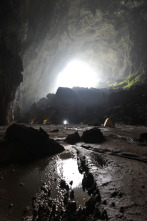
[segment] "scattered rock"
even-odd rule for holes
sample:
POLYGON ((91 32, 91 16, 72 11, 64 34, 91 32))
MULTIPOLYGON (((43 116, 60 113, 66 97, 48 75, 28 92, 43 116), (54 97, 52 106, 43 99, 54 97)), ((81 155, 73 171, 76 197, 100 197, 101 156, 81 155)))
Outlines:
POLYGON ((47 184, 43 184, 41 187, 41 191, 42 190, 46 193, 50 192, 49 191, 49 186, 47 184))
POLYGON ((70 183, 69 183, 72 187, 73 181, 70 181, 70 183))
POLYGON ((105 139, 100 129, 98 128, 93 128, 89 130, 83 132, 83 134, 81 138, 82 141, 86 143, 102 143, 105 139))
POLYGON ((80 156, 82 157, 78 157, 78 168, 81 174, 82 172, 83 174, 83 172, 88 170, 88 168, 86 166, 86 157, 84 156, 80 156))
POLYGON ((73 133, 75 134, 69 134, 65 140, 67 143, 71 144, 75 144, 79 142, 80 142, 81 139, 78 132, 73 133))
POLYGON ((88 172, 87 174, 85 173, 83 178, 82 183, 84 190, 86 187, 87 190, 93 187, 94 185, 94 178, 92 174, 88 172))

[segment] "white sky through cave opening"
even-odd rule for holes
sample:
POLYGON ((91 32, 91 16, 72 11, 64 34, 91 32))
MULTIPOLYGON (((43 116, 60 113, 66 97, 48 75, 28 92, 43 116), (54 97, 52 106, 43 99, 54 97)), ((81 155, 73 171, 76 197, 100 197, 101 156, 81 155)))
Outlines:
POLYGON ((97 73, 94 71, 90 65, 82 61, 78 60, 74 60, 70 62, 69 62, 62 71, 58 74, 56 86, 57 88, 60 87, 66 87, 70 88, 75 87, 84 87, 91 88, 91 87, 95 88, 99 81, 97 73))

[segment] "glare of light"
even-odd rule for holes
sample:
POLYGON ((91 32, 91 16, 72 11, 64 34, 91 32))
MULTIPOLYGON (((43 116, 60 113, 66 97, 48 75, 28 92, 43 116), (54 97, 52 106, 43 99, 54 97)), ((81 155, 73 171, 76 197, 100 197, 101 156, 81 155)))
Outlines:
POLYGON ((47 124, 47 119, 45 119, 44 121, 43 119, 43 124, 47 124))
POLYGON ((67 119, 66 121, 65 119, 63 122, 64 125, 67 125, 68 123, 67 119))
POLYGON ((99 82, 98 77, 96 73, 88 64, 83 62, 79 60, 74 60, 67 64, 67 65, 63 71, 59 73, 58 77, 57 78, 57 88, 60 87, 70 87, 68 88, 77 87, 88 87, 88 88, 92 87, 96 87, 96 84, 99 82))
POLYGON ((81 180, 82 182, 83 175, 79 173, 77 163, 75 159, 67 159, 63 161, 59 161, 59 164, 57 166, 57 171, 59 175, 65 179, 68 184, 71 181, 73 181, 72 188, 79 187, 77 186, 81 185, 81 180))

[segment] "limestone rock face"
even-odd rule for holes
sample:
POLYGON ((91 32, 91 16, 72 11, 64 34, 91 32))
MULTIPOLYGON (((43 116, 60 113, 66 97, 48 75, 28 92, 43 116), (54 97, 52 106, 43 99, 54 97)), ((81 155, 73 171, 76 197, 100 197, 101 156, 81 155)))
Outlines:
POLYGON ((52 123, 61 124, 65 119, 70 123, 84 123, 95 126, 98 126, 102 124, 109 126, 114 126, 114 123, 120 122, 122 123, 136 125, 147 125, 147 82, 146 84, 138 85, 132 87, 128 90, 118 89, 100 89, 72 88, 74 89, 66 88, 59 88, 56 94, 48 94, 46 98, 42 98, 36 103, 34 103, 27 113, 22 115, 20 120, 19 116, 17 119, 19 122, 32 123, 45 123, 49 124, 52 123), (112 122, 108 121, 107 123, 104 123, 106 118, 111 119, 112 122))
POLYGON ((6 0, 8 1, 3 1, 3 4, 1 1, 0 12, 0 125, 4 125, 5 123, 9 123, 12 118, 12 103, 15 97, 15 93, 18 86, 19 86, 23 79, 22 72, 23 72, 23 68, 22 59, 20 54, 22 49, 21 46, 23 41, 24 35, 24 22, 23 18, 20 13, 22 10, 22 6, 21 4, 17 4, 18 1, 14 1, 6 0))
POLYGON ((60 0, 52 1, 44 0, 30 1, 8 0, 1 5, 0 22, 0 102, 0 113, 1 117, 0 124, 7 122, 8 115, 12 115, 12 108, 9 103, 14 100, 15 94, 15 110, 18 112, 27 110, 32 104, 49 93, 53 93, 57 90, 56 85, 57 76, 62 71, 70 60, 79 59, 89 64, 97 72, 99 79, 103 82, 108 81, 112 83, 129 75, 129 73, 137 72, 141 77, 145 75, 147 67, 146 45, 147 33, 147 2, 144 0, 85 0, 60 0), (11 108, 11 113, 8 112, 11 108))
MULTIPOLYGON (((34 101, 36 101, 50 92, 55 92, 57 88, 55 88, 56 78, 58 74, 64 67, 67 63, 73 59, 78 58, 90 64, 95 69, 98 74, 100 81, 108 81, 113 82, 126 76, 130 73, 138 71, 141 74, 145 73, 146 67, 145 63, 146 59, 145 51, 146 51, 145 43, 147 35, 146 31, 147 21, 146 11, 147 7, 147 3, 144 1, 136 1, 132 0, 128 1, 117 0, 95 0, 91 2, 90 0, 69 0, 63 1, 59 0, 54 3, 52 12, 50 16, 45 14, 47 18, 45 22, 44 15, 41 11, 34 11, 34 15, 39 17, 38 22, 37 31, 28 24, 28 29, 34 31, 34 36, 32 40, 28 31, 28 37, 32 43, 25 51, 23 58, 24 62, 24 79, 20 88, 21 96, 21 107, 26 108, 34 101)), ((39 0, 37 4, 41 7, 39 0)), ((47 4, 45 0, 43 4, 47 4)))

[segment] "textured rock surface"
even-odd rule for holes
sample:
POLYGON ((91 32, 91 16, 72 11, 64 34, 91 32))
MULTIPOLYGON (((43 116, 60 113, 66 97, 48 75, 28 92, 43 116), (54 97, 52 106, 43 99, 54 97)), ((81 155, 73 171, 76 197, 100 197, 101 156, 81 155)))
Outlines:
POLYGON ((15 111, 19 113, 19 108, 26 110, 31 104, 47 94, 55 90, 56 76, 70 60, 77 58, 89 63, 97 72, 101 81, 109 81, 113 82, 126 76, 130 73, 136 72, 145 76, 147 59, 146 54, 147 22, 147 2, 144 0, 92 0, 74 0, 58 0, 54 1, 43 0, 31 1, 7 0, 1 5, 0 30, 0 124, 8 123, 12 116, 12 109, 10 102, 13 101, 16 89, 20 85, 21 88, 17 90, 15 102, 15 111), (24 66, 23 79, 23 84, 19 85, 22 80, 22 72, 24 66), (23 67, 22 64, 21 57, 23 61, 23 67))
POLYGON ((82 136, 81 138, 83 142, 88 143, 103 143, 101 142, 105 141, 105 139, 103 135, 103 134, 99 128, 92 128, 92 129, 84 131, 82 136))
POLYGON ((28 127, 24 125, 18 124, 12 124, 7 128, 4 141, 0 143, 0 163, 7 163, 21 161, 19 162, 24 161, 44 156, 48 156, 56 154, 61 152, 64 151, 64 147, 62 146, 54 140, 50 138, 48 134, 41 128, 38 130, 31 127, 28 127))
POLYGON ((45 119, 46 123, 62 123, 65 118, 71 123, 79 123, 83 122, 92 125, 98 125, 103 124, 106 118, 111 118, 115 124, 117 122, 122 122, 126 124, 139 125, 147 125, 147 84, 140 85, 133 87, 128 90, 114 89, 97 89, 75 88, 71 89, 67 88, 59 88, 56 94, 51 95, 51 100, 49 95, 45 98, 40 99, 37 103, 34 103, 28 112, 20 118, 16 118, 21 122, 39 123, 43 123, 45 119))
MULTIPOLYGON (((100 0, 98 1, 80 0, 73 1, 69 0, 67 1, 58 1, 52 6, 53 8, 52 13, 47 14, 44 10, 45 0, 43 6, 41 6, 39 0, 36 4, 41 8, 36 10, 34 9, 34 15, 37 25, 37 30, 36 26, 28 24, 28 37, 32 43, 25 51, 23 58, 24 62, 24 81, 20 88, 21 96, 21 107, 25 108, 35 101, 51 92, 55 91, 56 76, 71 59, 78 58, 88 63, 97 71, 101 81, 114 81, 122 78, 132 72, 138 71, 139 75, 145 73, 146 67, 146 50, 145 43, 147 35, 146 31, 147 19, 146 13, 147 3, 144 1, 136 1, 132 0, 128 1, 117 0, 117 1, 100 0), (30 33, 34 31, 32 40, 30 33), (46 15, 46 21, 44 18, 46 15), (37 17, 39 18, 37 22, 37 17)), ((30 21, 34 20, 31 17, 30 21)))
POLYGON ((22 4, 16 4, 20 2, 18 1, 12 1, 6 0, 8 1, 3 1, 3 3, 1 3, 0 12, 0 125, 2 125, 6 123, 6 122, 10 122, 12 113, 9 109, 12 109, 11 102, 14 100, 16 89, 20 84, 23 78, 22 77, 23 66, 22 61, 20 54, 21 50, 21 46, 23 39, 24 35, 24 31, 23 26, 24 26, 24 22, 23 18, 20 13, 22 10, 22 4))

